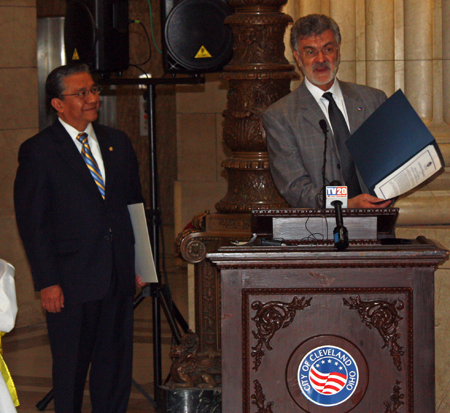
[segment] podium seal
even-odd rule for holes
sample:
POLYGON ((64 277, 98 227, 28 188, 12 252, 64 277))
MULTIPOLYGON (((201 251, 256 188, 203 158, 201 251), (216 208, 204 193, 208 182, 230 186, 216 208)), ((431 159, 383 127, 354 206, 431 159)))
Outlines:
POLYGON ((321 346, 311 350, 303 359, 299 365, 298 374, 298 383, 304 396, 314 403, 320 406, 336 406, 348 400, 356 390, 359 379, 359 373, 357 364, 350 353, 341 348, 333 346, 321 346))
POLYGON ((322 413, 326 412, 345 413, 353 409, 363 399, 368 383, 368 368, 366 360, 359 349, 351 342, 341 337, 330 335, 323 335, 310 338, 299 345, 290 356, 286 372, 286 383, 290 394, 294 401, 306 412, 322 413))

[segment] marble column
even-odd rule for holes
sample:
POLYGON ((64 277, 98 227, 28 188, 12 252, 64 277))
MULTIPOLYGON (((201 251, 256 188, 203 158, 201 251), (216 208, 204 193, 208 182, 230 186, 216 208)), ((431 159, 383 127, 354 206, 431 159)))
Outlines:
MULTIPOLYGON (((447 165, 450 161, 449 134, 448 121, 449 119, 450 76, 446 73, 450 67, 446 61, 450 54, 446 39, 450 39, 450 32, 446 23, 450 15, 450 4, 449 0, 443 0, 441 9, 431 0, 403 1, 404 13, 404 77, 405 81, 404 90, 408 99, 424 122, 435 136, 447 165), (443 63, 439 62, 439 53, 442 46, 443 63), (442 32, 435 30, 436 24, 439 28, 442 23, 442 32), (442 15, 441 22, 435 18, 442 15)), ((448 213, 450 202, 448 191, 450 184, 450 178, 448 172, 444 171, 440 176, 407 196, 402 197, 396 205, 401 209, 399 224, 403 226, 418 225, 438 225, 450 223, 450 217, 448 213), (426 209, 427 213, 423 214, 426 209)))
POLYGON ((356 45, 356 13, 355 0, 351 0, 344 2, 335 0, 330 2, 330 16, 336 21, 342 22, 339 24, 342 38, 341 45, 341 62, 339 68, 339 78, 344 78, 348 81, 352 82, 356 82, 356 60, 357 62, 356 54, 357 50, 356 45))
POLYGON ((394 2, 391 0, 367 0, 365 7, 366 33, 367 85, 380 89, 385 91, 388 96, 392 94, 395 88, 394 39, 394 2))
POLYGON ((411 103, 425 124, 430 124, 433 119, 433 1, 429 0, 409 0, 404 2, 404 25, 405 47, 405 93, 411 103))
POLYGON ((443 87, 443 119, 446 124, 450 126, 450 25, 445 23, 450 21, 450 0, 442 0, 442 67, 443 73, 442 77, 443 87))
POLYGON ((325 0, 306 0, 304 1, 299 1, 299 6, 298 10, 300 14, 298 15, 301 16, 317 13, 320 14, 329 14, 329 0, 323 1, 325 0))

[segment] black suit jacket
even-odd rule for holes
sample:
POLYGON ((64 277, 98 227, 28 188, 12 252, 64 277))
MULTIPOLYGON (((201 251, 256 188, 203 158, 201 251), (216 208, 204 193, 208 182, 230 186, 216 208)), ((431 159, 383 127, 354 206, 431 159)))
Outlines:
POLYGON ((83 159, 73 141, 58 119, 54 124, 23 143, 19 151, 19 165, 15 182, 14 195, 17 224, 30 265, 36 291, 58 283, 62 288, 66 303, 77 303, 100 299, 108 292, 113 270, 117 273, 119 288, 123 294, 132 295, 135 291, 134 240, 132 227, 127 205, 142 202, 142 198, 136 157, 128 137, 122 132, 105 126, 94 124, 94 128, 101 150, 105 169, 106 193, 103 199, 83 159))

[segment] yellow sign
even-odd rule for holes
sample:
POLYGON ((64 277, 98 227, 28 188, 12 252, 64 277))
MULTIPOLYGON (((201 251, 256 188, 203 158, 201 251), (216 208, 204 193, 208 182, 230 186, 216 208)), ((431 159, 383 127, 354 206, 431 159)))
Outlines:
POLYGON ((210 53, 208 52, 204 46, 201 46, 201 47, 197 53, 195 57, 196 58, 210 58, 212 57, 210 53))
POLYGON ((74 49, 74 54, 73 52, 72 60, 80 60, 77 50, 78 49, 74 49))

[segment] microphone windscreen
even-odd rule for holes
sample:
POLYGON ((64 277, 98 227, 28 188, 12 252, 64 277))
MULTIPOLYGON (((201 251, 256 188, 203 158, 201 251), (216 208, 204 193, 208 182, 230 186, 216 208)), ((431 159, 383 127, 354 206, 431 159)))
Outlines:
POLYGON ((325 120, 323 119, 322 118, 319 122, 319 126, 320 126, 323 132, 324 133, 328 132, 327 124, 325 120))

